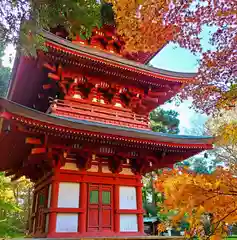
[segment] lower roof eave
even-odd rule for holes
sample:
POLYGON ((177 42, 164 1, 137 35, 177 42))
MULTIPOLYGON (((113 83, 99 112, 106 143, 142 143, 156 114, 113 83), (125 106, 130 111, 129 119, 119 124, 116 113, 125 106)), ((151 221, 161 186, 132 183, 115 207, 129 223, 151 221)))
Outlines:
POLYGON ((142 143, 159 145, 159 146, 175 148, 180 148, 201 150, 212 149, 213 138, 208 136, 204 137, 175 135, 171 134, 167 134, 159 133, 148 130, 135 129, 100 123, 91 122, 91 121, 73 119, 71 118, 67 118, 57 117, 33 110, 5 99, 0 98, 0 109, 2 113, 2 117, 9 118, 13 119, 18 121, 25 122, 25 124, 32 124, 32 126, 38 126, 46 129, 65 132, 71 134, 76 134, 91 135, 91 136, 108 138, 117 140, 142 143))

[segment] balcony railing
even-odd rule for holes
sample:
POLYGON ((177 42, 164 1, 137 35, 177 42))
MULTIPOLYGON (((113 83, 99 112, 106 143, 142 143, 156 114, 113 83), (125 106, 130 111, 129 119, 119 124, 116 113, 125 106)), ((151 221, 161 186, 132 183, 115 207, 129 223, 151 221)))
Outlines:
POLYGON ((129 109, 126 109, 121 107, 117 107, 109 105, 97 103, 89 103, 82 100, 53 100, 48 112, 56 115, 78 119, 104 123, 109 124, 127 127, 142 129, 149 129, 149 123, 148 116, 144 115, 140 115, 133 112, 129 109))

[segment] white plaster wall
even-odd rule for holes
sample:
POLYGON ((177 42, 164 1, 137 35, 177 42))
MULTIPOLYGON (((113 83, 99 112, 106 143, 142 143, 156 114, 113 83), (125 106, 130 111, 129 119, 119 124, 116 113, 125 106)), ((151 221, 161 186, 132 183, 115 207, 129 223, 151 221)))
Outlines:
POLYGON ((76 213, 59 213, 57 214, 56 223, 56 232, 77 232, 78 230, 78 214, 76 213))
POLYGON ((68 170, 73 170, 78 171, 79 169, 76 164, 77 163, 72 163, 66 162, 64 166, 62 167, 61 168, 61 169, 68 170))
POLYGON ((120 214, 120 232, 138 232, 137 215, 135 214, 120 214))
POLYGON ((98 172, 99 168, 98 165, 92 165, 90 169, 86 170, 89 172, 98 172))
POLYGON ((136 189, 135 187, 134 187, 120 186, 119 193, 119 199, 120 209, 133 209, 133 210, 137 209, 136 189))
POLYGON ((127 175, 134 175, 134 174, 131 169, 132 168, 123 168, 121 172, 120 173, 120 174, 127 175))
POLYGON ((59 183, 59 188, 58 203, 58 207, 61 208, 77 208, 79 207, 80 191, 80 185, 79 183, 61 182, 63 183, 59 183))
POLYGON ((105 173, 113 173, 110 171, 108 166, 102 166, 102 172, 105 173))

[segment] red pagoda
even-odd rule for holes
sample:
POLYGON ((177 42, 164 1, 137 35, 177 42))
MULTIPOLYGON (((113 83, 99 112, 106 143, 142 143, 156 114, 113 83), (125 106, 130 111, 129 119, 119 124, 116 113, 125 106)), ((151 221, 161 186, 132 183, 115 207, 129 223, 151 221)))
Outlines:
POLYGON ((6 171, 6 176, 11 176, 13 181, 24 175, 35 183, 30 232, 34 237, 85 237, 140 236, 144 235, 143 218, 142 189, 141 176, 155 169, 167 167, 212 147, 212 139, 208 137, 179 136, 152 132, 149 125, 149 112, 168 100, 178 92, 183 85, 192 81, 194 74, 172 72, 145 65, 155 53, 146 53, 128 54, 123 51, 124 42, 117 36, 114 27, 105 26, 101 29, 94 31, 90 40, 83 40, 78 37, 74 40, 68 39, 66 33, 59 28, 43 33, 48 51, 39 51, 36 59, 18 55, 15 62, 12 79, 7 99, 0 99, 1 116, 0 133, 0 171, 6 171))

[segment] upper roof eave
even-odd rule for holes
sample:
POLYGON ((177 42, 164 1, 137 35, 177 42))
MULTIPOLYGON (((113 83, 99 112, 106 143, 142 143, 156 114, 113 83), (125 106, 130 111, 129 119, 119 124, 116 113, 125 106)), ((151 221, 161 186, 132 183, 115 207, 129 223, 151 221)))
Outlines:
POLYGON ((213 138, 208 136, 204 137, 196 136, 187 136, 168 134, 153 132, 148 130, 144 130, 122 127, 106 124, 98 123, 82 120, 78 120, 67 118, 62 118, 50 115, 31 109, 10 101, 6 99, 0 98, 0 109, 15 116, 23 117, 24 118, 39 122, 46 125, 55 126, 68 129, 72 129, 74 131, 87 131, 92 133, 97 134, 116 136, 124 138, 130 138, 139 140, 144 141, 174 144, 184 148, 191 148, 192 144, 196 146, 195 148, 199 148, 208 149, 212 148, 213 138))
POLYGON ((117 56, 113 54, 108 53, 104 51, 100 51, 88 46, 79 45, 72 43, 72 42, 46 31, 42 31, 42 35, 46 40, 47 41, 76 52, 81 53, 92 56, 102 61, 107 61, 111 65, 116 64, 114 65, 119 65, 122 67, 132 68, 135 70, 139 70, 146 74, 150 75, 151 74, 157 74, 157 78, 159 77, 171 79, 172 78, 174 82, 176 78, 178 83, 183 80, 183 82, 188 82, 193 80, 197 74, 198 73, 192 73, 176 72, 157 68, 151 67, 141 63, 131 60, 117 56))

